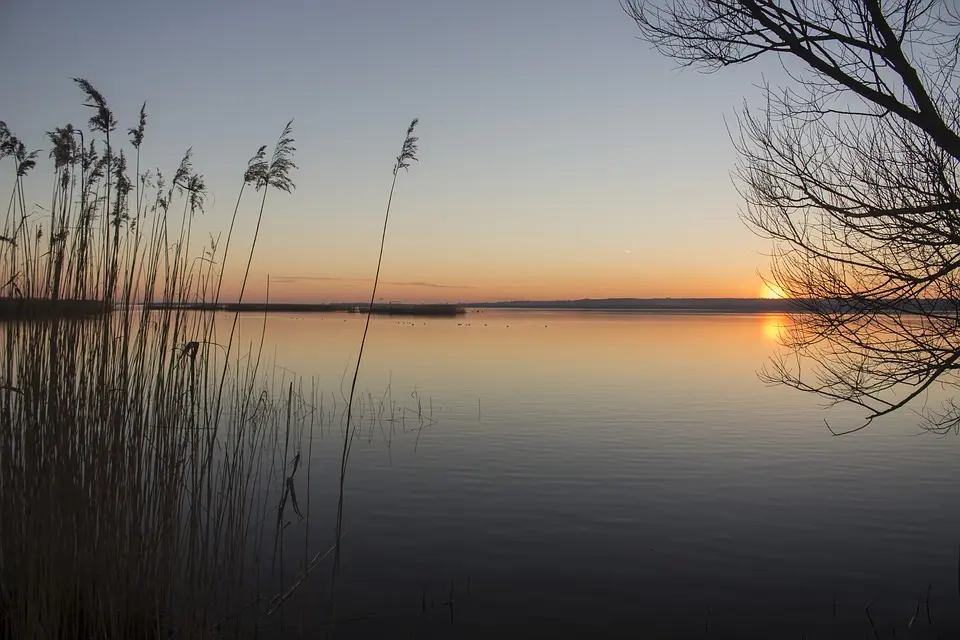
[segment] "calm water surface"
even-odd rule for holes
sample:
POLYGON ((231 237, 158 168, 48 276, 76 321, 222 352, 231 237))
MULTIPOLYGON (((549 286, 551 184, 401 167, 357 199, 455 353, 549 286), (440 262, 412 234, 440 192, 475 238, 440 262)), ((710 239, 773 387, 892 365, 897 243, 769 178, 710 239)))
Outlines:
MULTIPOLYGON (((361 618, 338 626, 337 636, 467 635, 522 630, 539 633, 676 636, 767 633, 814 637, 870 631, 865 606, 884 636, 897 624, 901 633, 932 582, 931 610, 941 632, 958 630, 959 440, 920 433, 915 416, 904 412, 855 435, 832 438, 823 423, 854 427, 862 414, 849 409, 825 411, 815 397, 762 384, 756 373, 771 354, 784 319, 777 316, 681 315, 484 310, 454 319, 374 318, 357 387, 377 406, 397 408, 365 423, 352 449, 347 480, 340 617, 361 618)), ((269 316, 264 351, 279 366, 317 380, 327 411, 342 405, 364 320, 358 315, 269 316)), ((310 482, 313 522, 306 541, 313 550, 332 543, 340 448, 336 426, 315 431, 310 482)), ((294 604, 297 630, 323 615, 330 575, 315 574, 294 604)), ((263 317, 243 316, 242 338, 259 339, 263 317)), ((912 637, 927 632, 924 602, 912 637)))

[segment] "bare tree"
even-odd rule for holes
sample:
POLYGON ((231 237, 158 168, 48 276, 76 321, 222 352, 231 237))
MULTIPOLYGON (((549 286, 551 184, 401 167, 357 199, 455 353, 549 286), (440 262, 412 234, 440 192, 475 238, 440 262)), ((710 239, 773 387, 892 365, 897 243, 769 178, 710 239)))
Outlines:
MULTIPOLYGON (((958 176, 960 149, 960 20, 951 0, 622 0, 620 4, 654 48, 684 64, 708 71, 777 55, 789 80, 784 87, 764 86, 765 103, 760 109, 741 108, 734 142, 740 157, 733 176, 746 203, 740 215, 752 230, 772 240, 772 279, 798 306, 782 342, 785 349, 764 372, 766 379, 816 393, 835 403, 855 403, 868 411, 864 422, 849 433, 924 396, 934 384, 960 386, 960 191, 958 176)), ((928 428, 941 431, 960 428, 960 410, 949 400, 945 406, 921 409, 928 428)))

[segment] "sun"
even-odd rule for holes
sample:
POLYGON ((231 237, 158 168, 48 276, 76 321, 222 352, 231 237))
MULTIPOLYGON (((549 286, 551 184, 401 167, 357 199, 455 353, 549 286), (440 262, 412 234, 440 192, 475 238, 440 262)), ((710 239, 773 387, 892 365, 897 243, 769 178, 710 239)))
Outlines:
POLYGON ((773 283, 764 283, 761 293, 761 297, 767 299, 782 299, 787 297, 787 295, 782 288, 773 283))

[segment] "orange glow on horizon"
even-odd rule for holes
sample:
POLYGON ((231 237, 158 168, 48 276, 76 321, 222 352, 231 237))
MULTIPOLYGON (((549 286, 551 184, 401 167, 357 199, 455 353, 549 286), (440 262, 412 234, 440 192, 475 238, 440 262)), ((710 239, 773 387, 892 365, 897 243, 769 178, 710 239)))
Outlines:
POLYGON ((782 299, 787 297, 787 295, 781 287, 773 283, 764 283, 761 293, 761 297, 767 299, 782 299))
MULTIPOLYGON (((492 263, 481 269, 467 269, 461 266, 442 269, 388 268, 381 276, 376 295, 376 301, 414 303, 459 303, 525 300, 567 300, 621 298, 657 299, 665 298, 756 298, 758 294, 758 278, 747 270, 730 269, 674 271, 663 269, 621 271, 596 268, 579 268, 575 265, 562 268, 514 268, 492 263)), ((243 299, 248 302, 262 302, 267 296, 267 281, 269 277, 269 300, 274 302, 307 303, 358 302, 369 300, 372 277, 366 268, 312 269, 272 265, 267 269, 253 267, 243 299)), ((236 300, 243 272, 229 268, 224 275, 221 301, 236 300)), ((784 297, 782 293, 764 287, 762 298, 784 297)))

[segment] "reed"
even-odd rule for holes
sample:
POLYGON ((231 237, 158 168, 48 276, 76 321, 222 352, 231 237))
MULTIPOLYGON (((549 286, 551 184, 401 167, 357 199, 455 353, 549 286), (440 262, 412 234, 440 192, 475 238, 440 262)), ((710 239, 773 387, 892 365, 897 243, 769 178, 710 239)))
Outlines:
POLYGON ((386 207, 377 266, 365 320, 364 329, 360 344, 346 408, 346 420, 341 458, 334 550, 333 568, 331 574, 330 611, 331 635, 336 621, 336 587, 340 563, 341 543, 343 536, 343 499, 348 459, 353 438, 352 415, 356 386, 362 361, 363 351, 369 329, 380 273, 391 206, 399 172, 402 169, 408 172, 412 162, 417 162, 418 140, 413 134, 418 122, 415 117, 408 127, 401 149, 393 168, 393 177, 386 207))
MULTIPOLYGON (((0 240, 0 479, 0 638, 154 638, 240 635, 268 623, 276 608, 272 593, 284 593, 285 567, 297 553, 307 565, 307 548, 284 549, 285 517, 309 522, 309 501, 298 501, 297 485, 310 468, 302 446, 316 418, 316 390, 295 379, 271 380, 261 372, 259 352, 252 347, 242 354, 235 337, 236 317, 224 342, 221 335, 230 318, 218 318, 216 306, 187 309, 186 303, 218 301, 236 213, 221 257, 215 241, 197 251, 191 221, 204 210, 206 186, 188 151, 168 182, 160 170, 141 171, 141 150, 147 136, 147 105, 128 134, 135 175, 116 136, 117 121, 104 96, 86 79, 75 79, 93 113, 85 132, 68 124, 48 132, 54 171, 49 211, 38 217, 28 210, 23 178, 35 167, 40 152, 30 151, 5 123, 0 123, 0 169, 10 163, 14 180, 0 240), (260 553, 269 544, 279 548, 274 558, 260 553)), ((291 125, 286 126, 268 163, 264 146, 246 168, 235 210, 240 210, 245 186, 262 191, 254 239, 245 256, 248 273, 269 189, 293 190, 291 125)))

